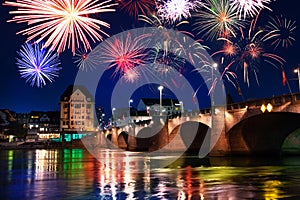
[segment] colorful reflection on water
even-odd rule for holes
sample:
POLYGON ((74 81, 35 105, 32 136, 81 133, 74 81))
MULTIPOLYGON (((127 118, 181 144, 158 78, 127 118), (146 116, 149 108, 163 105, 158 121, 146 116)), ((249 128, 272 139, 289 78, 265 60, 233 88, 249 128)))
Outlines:
MULTIPOLYGON (((78 199, 93 199, 122 200, 141 199, 192 200, 201 199, 236 200, 245 199, 300 199, 300 162, 299 157, 276 158, 270 159, 263 158, 227 157, 215 157, 204 159, 199 159, 195 156, 185 155, 167 167, 150 169, 151 158, 135 153, 124 153, 108 150, 99 152, 96 158, 84 149, 58 149, 54 150, 0 150, 0 189, 1 199, 78 199)), ((153 159, 164 160, 164 156, 153 159)))

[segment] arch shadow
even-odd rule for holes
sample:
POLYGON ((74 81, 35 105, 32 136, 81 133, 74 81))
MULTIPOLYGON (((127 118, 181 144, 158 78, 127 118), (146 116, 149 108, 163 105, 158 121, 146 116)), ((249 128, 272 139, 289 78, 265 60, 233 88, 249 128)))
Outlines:
POLYGON ((136 146, 136 151, 149 151, 152 144, 153 137, 152 134, 152 129, 149 127, 144 127, 146 128, 142 128, 137 134, 136 139, 137 148, 136 146))
POLYGON ((118 140, 117 138, 118 143, 118 147, 122 149, 127 149, 128 145, 128 133, 126 131, 122 131, 118 136, 118 140))
POLYGON ((186 151, 184 152, 191 153, 198 153, 201 147, 203 148, 205 144, 205 148, 209 148, 210 144, 211 143, 206 144, 202 142, 204 142, 205 135, 210 134, 210 127, 200 122, 192 121, 188 121, 183 123, 176 126, 171 132, 170 137, 170 141, 174 139, 176 135, 176 134, 180 134, 180 138, 185 146, 186 151))
POLYGON ((294 131, 300 127, 300 113, 280 112, 272 112, 270 113, 264 113, 244 119, 234 126, 227 132, 227 136, 231 150, 231 154, 240 155, 238 154, 259 155, 280 155, 282 145, 287 136, 294 131))

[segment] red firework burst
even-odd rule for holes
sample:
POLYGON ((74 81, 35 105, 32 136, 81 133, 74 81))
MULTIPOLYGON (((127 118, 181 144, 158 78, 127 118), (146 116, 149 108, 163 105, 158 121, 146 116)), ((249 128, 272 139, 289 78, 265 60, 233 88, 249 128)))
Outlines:
POLYGON ((120 10, 123 10, 131 16, 133 16, 136 20, 138 16, 140 14, 146 15, 149 12, 153 12, 155 7, 155 1, 153 0, 117 0, 118 4, 119 4, 120 10))
POLYGON ((125 38, 120 37, 116 38, 111 42, 110 40, 105 43, 103 51, 101 57, 104 63, 109 63, 108 69, 111 68, 115 67, 115 70, 114 75, 119 74, 123 75, 130 71, 132 72, 132 69, 139 66, 139 65, 143 65, 145 63, 144 58, 145 58, 144 47, 146 40, 146 39, 149 35, 145 34, 138 37, 132 38, 131 34, 129 32, 125 38))

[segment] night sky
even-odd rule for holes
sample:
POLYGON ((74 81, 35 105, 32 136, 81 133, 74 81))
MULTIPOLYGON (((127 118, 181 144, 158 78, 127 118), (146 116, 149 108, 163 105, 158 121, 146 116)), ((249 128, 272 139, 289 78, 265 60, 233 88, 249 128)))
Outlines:
MULTIPOLYGON (((74 58, 71 53, 70 49, 65 50, 60 56, 62 70, 60 72, 59 76, 53 83, 49 83, 42 88, 31 87, 28 83, 25 83, 25 79, 21 79, 15 63, 17 55, 16 51, 20 50, 22 44, 26 41, 26 37, 21 35, 16 35, 17 32, 25 28, 27 24, 17 24, 13 22, 8 23, 7 20, 13 17, 7 13, 11 10, 15 10, 16 8, 1 5, 4 1, 2 0, 0 8, 1 17, 0 20, 1 26, 1 51, 0 84, 1 88, 0 103, 0 109, 6 108, 18 112, 29 112, 33 110, 47 111, 55 110, 59 110, 59 99, 64 90, 71 84, 73 84, 78 69, 74 63, 74 58)), ((297 20, 297 29, 293 36, 297 39, 292 46, 286 49, 278 48, 279 49, 275 52, 287 61, 284 67, 290 88, 292 92, 298 92, 298 85, 297 76, 293 71, 300 63, 300 11, 298 5, 295 4, 296 0, 278 0, 268 5, 274 12, 265 12, 263 16, 260 20, 265 21, 264 17, 268 17, 268 14, 277 15, 281 14, 288 19, 297 20)), ((260 84, 259 86, 253 81, 249 88, 242 81, 240 84, 243 95, 238 95, 235 89, 229 86, 228 91, 236 101, 281 95, 290 93, 288 85, 283 87, 281 69, 276 69, 269 65, 263 64, 259 69, 259 78, 260 84)), ((141 27, 142 23, 135 20, 125 13, 117 9, 115 12, 99 14, 99 18, 111 24, 111 29, 103 28, 109 35, 113 35, 122 31, 137 27, 141 27)), ((96 105, 107 107, 107 103, 96 99, 96 105)), ((93 44, 94 48, 97 44, 93 44)))

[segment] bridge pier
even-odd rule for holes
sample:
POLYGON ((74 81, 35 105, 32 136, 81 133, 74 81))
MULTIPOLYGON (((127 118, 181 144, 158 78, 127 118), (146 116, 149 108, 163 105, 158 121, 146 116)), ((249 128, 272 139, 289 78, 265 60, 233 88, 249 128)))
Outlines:
POLYGON ((153 151, 158 150, 162 148, 166 145, 168 144, 169 140, 168 124, 168 120, 167 116, 153 116, 153 122, 151 130, 151 135, 154 135, 150 138, 150 142, 149 151, 153 151))
POLYGON ((137 148, 136 133, 136 125, 133 123, 129 130, 128 138, 127 142, 128 146, 127 145, 127 150, 131 151, 135 151, 137 148))
POLYGON ((210 149, 209 156, 222 156, 226 155, 230 153, 230 146, 228 138, 226 134, 227 127, 226 124, 226 108, 224 107, 217 107, 216 109, 220 110, 219 111, 218 113, 213 112, 213 116, 214 115, 211 119, 211 139, 210 143, 211 143, 210 149))
POLYGON ((118 147, 118 131, 116 127, 113 127, 112 130, 111 142, 114 146, 118 147))

